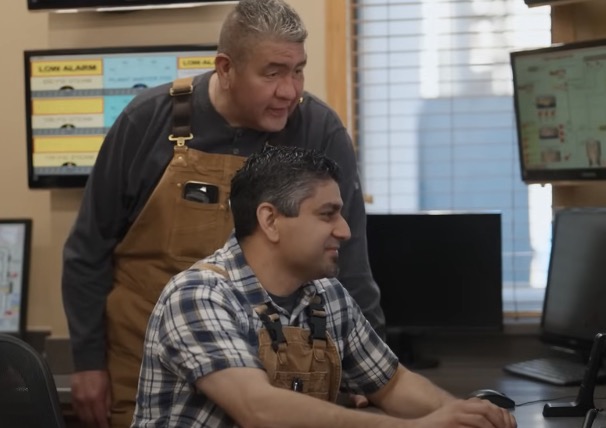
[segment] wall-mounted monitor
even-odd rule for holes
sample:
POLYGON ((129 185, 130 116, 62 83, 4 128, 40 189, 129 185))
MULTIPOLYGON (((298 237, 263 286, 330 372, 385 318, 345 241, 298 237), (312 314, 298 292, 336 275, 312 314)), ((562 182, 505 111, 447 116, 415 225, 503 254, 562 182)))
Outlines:
POLYGON ((606 85, 606 39, 550 46, 545 48, 514 52, 510 55, 513 74, 515 110, 522 180, 527 183, 540 182, 557 182, 606 179, 606 85))
POLYGON ((32 219, 0 219, 0 333, 16 334, 18 335, 24 333, 25 329, 29 277, 32 219))
POLYGON ((524 0, 527 6, 531 7, 538 6, 547 6, 545 5, 554 6, 558 6, 566 4, 574 3, 578 3, 584 1, 589 1, 587 0, 524 0))
POLYGON ((98 151, 107 132, 117 117, 134 96, 147 88, 169 82, 177 78, 200 74, 214 68, 216 46, 204 45, 180 45, 176 46, 161 46, 24 51, 27 142, 28 180, 29 188, 48 188, 83 187, 94 164, 98 151))
POLYGON ((236 3, 236 1, 212 0, 27 0, 28 9, 32 11, 47 11, 66 12, 89 11, 122 11, 148 9, 163 8, 172 8, 195 7, 210 4, 227 4, 236 3))

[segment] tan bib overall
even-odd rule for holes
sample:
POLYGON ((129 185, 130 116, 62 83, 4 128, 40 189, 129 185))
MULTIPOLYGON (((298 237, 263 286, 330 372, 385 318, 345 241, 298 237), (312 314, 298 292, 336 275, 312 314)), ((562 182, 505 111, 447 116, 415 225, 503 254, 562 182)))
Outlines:
MULTIPOLYGON (((292 326, 282 327, 279 315, 273 304, 269 303, 256 306, 254 310, 259 316, 264 326, 258 333, 259 346, 258 355, 267 373, 271 384, 276 387, 293 390, 323 400, 335 402, 338 395, 341 378, 341 362, 338 350, 334 342, 326 330, 326 313, 321 295, 315 295, 307 309, 311 331, 292 326)), ((228 274, 224 269, 202 262, 194 264, 194 268, 211 270, 229 278, 228 274)))
POLYGON ((174 82, 171 95, 175 96, 174 115, 180 114, 180 125, 174 120, 173 133, 169 139, 176 142, 173 157, 149 199, 124 238, 114 251, 114 287, 107 300, 107 358, 112 390, 111 427, 129 427, 133 416, 145 334, 149 317, 162 290, 173 275, 190 267, 194 262, 211 254, 223 245, 234 226, 228 204, 231 177, 242 165, 245 158, 237 156, 210 154, 188 148, 184 142, 192 138, 188 127, 191 110, 190 97, 192 92, 191 79, 181 79, 174 82), (183 199, 183 186, 188 181, 211 183, 219 187, 219 201, 215 205, 183 199))
POLYGON ((279 315, 273 305, 266 304, 255 307, 255 311, 259 314, 264 326, 258 333, 259 343, 259 357, 263 364, 272 385, 281 388, 290 389, 317 398, 334 402, 337 398, 341 377, 341 364, 339 354, 334 342, 326 331, 326 316, 321 296, 316 295, 310 305, 306 308, 310 319, 311 331, 296 327, 289 326, 283 327, 280 322, 279 315))

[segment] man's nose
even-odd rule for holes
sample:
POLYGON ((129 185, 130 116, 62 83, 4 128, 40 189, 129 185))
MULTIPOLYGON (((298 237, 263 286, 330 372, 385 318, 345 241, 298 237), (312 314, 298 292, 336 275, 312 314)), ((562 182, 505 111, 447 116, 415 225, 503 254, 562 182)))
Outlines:
POLYGON ((280 82, 276 90, 276 94, 279 98, 291 100, 295 99, 298 95, 297 90, 297 81, 290 75, 283 78, 280 82))
POLYGON ((349 226, 347 222, 342 215, 338 216, 340 217, 336 226, 333 233, 335 237, 336 237, 340 240, 345 241, 350 239, 351 237, 351 231, 349 226))

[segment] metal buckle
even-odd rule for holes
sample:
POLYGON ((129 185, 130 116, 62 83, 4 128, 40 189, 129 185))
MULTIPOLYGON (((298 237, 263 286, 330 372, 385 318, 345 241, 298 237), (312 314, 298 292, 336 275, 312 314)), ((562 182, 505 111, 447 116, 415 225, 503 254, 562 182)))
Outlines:
POLYGON ((193 134, 191 133, 187 136, 175 136, 172 134, 168 136, 169 141, 176 142, 177 147, 182 147, 185 145, 185 141, 188 141, 193 139, 193 134))
POLYGON ((169 92, 170 96, 183 95, 192 94, 193 92, 193 86, 191 83, 186 89, 182 88, 178 88, 176 91, 174 87, 170 88, 169 92))

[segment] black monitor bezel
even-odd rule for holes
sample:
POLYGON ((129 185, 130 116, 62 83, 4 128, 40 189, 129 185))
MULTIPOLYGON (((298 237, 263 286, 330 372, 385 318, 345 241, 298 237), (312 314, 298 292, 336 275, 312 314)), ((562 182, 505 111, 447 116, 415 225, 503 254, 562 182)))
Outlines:
POLYGON ((549 53, 563 52, 594 47, 603 47, 606 51, 606 39, 599 39, 587 41, 558 44, 543 48, 522 50, 518 51, 510 52, 510 63, 512 71, 513 81, 514 108, 516 128, 518 153, 522 181, 528 184, 537 183, 565 183, 585 182, 606 180, 606 167, 600 168, 577 168, 553 170, 554 169, 528 169, 524 161, 524 154, 518 102, 517 79, 515 67, 515 62, 518 58, 549 53))
POLYGON ((212 3, 228 3, 224 0, 177 0, 173 1, 167 0, 46 0, 42 3, 35 0, 27 0, 27 6, 29 11, 60 11, 68 9, 81 10, 94 10, 99 8, 108 9, 134 9, 150 7, 174 7, 197 6, 212 3))
POLYGON ((104 54, 127 54, 171 52, 206 51, 217 51, 217 44, 181 44, 177 45, 154 45, 86 48, 56 49, 24 50, 23 57, 24 61, 25 99, 26 131, 26 140, 28 183, 29 189, 84 188, 89 175, 87 174, 35 176, 33 162, 33 114, 31 82, 31 58, 37 56, 87 55, 104 54))
MULTIPOLYGON (((498 294, 494 296, 494 304, 500 308, 498 315, 486 323, 473 322, 468 324, 448 322, 442 320, 431 324, 409 320, 405 323, 402 321, 390 320, 391 316, 388 312, 388 306, 383 305, 387 323, 386 328, 388 333, 422 334, 427 332, 451 334, 466 333, 485 333, 502 331, 504 326, 503 313, 502 286, 503 281, 502 250, 502 213, 495 211, 441 211, 437 212, 427 211, 418 211, 396 214, 383 214, 367 213, 367 226, 371 216, 376 223, 387 218, 393 218, 399 216, 406 216, 427 218, 439 216, 457 216, 464 221, 469 221, 478 224, 486 225, 486 222, 490 222, 491 226, 499 226, 499 236, 495 238, 495 248, 498 248, 498 275, 498 280, 501 287, 498 294)), ((397 268, 402 271, 403 279, 406 275, 406 261, 402 262, 397 268)), ((379 289, 385 290, 386 285, 378 282, 379 289)), ((383 302, 388 293, 383 291, 381 298, 383 302)), ((373 259, 370 254, 371 249, 369 244, 369 261, 373 259)), ((418 284, 410 284, 410 286, 418 286, 418 284)), ((367 230, 367 235, 372 232, 367 230)), ((377 275, 373 271, 373 277, 377 275)))
POLYGON ((584 0, 524 0, 526 4, 528 7, 547 6, 556 6, 571 3, 583 1, 584 0))
MULTIPOLYGON (((593 345, 593 338, 589 337, 585 338, 568 334, 563 334, 550 331, 545 321, 549 302, 550 280, 552 275, 553 261, 552 255, 550 255, 548 270, 547 281, 541 315, 539 339, 547 345, 567 352, 578 353, 582 358, 587 358, 593 345)), ((573 215, 576 213, 594 213, 603 215, 606 221, 606 208, 598 207, 574 207, 572 208, 564 208, 557 211, 554 214, 552 229, 552 251, 557 242, 558 237, 556 231, 558 227, 558 222, 561 221, 562 217, 568 215, 573 215)))
POLYGON ((28 310, 29 289, 30 277, 30 272, 32 241, 32 236, 33 220, 30 218, 0 218, 0 225, 8 225, 12 224, 21 225, 24 227, 23 258, 21 292, 20 311, 18 325, 18 331, 0 331, 0 333, 20 336, 25 335, 28 310))

